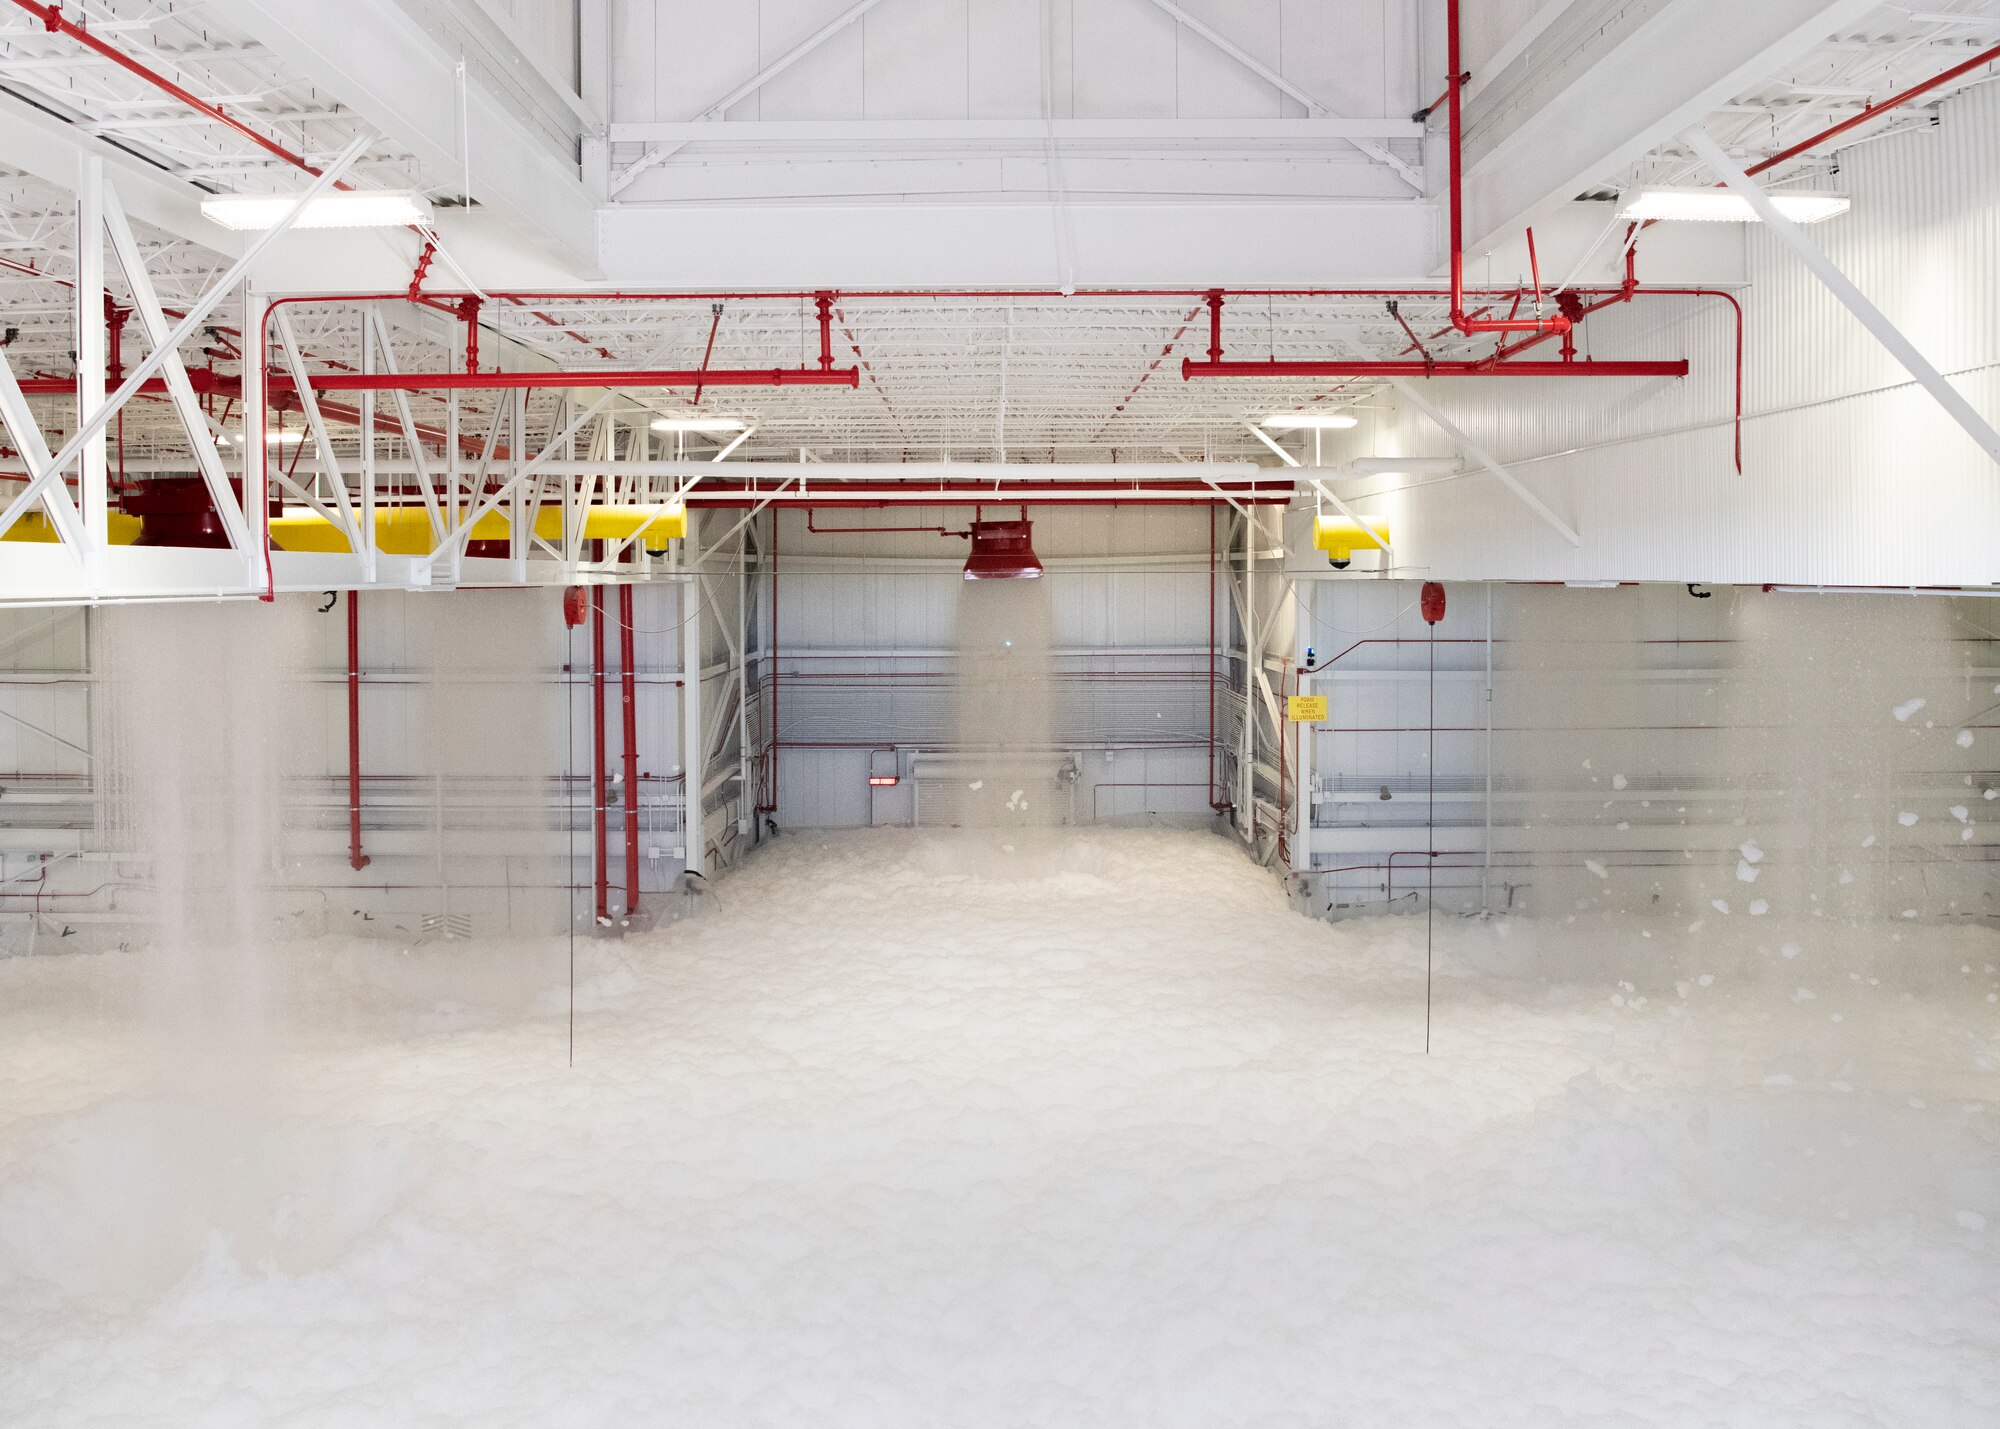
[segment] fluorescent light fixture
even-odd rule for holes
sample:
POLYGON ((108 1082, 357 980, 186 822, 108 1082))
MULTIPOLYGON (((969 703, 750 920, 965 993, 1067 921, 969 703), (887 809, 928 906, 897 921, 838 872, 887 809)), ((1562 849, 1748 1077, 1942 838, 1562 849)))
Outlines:
POLYGON ((295 430, 269 431, 265 437, 265 441, 268 446, 281 446, 297 444, 304 440, 305 434, 301 431, 295 430))
POLYGON ((1262 419, 1260 425, 1266 429, 1275 431, 1348 429, 1358 426, 1358 418, 1338 413, 1318 413, 1292 412, 1288 413, 1275 413, 1262 419))
MULTIPOLYGON (((1760 218, 1749 202, 1728 189, 1699 187, 1643 188, 1626 203, 1621 216, 1637 221, 1758 222, 1760 218)), ((1794 222, 1802 224, 1816 223, 1844 213, 1852 206, 1849 196, 1829 191, 1792 191, 1772 191, 1768 196, 1776 210, 1794 222)))
MULTIPOLYGON (((333 191, 312 199, 292 226, 299 229, 389 227, 428 224, 432 218, 432 206, 422 194, 411 191, 333 191)), ((232 230, 266 230, 276 227, 296 201, 297 195, 236 194, 207 196, 199 204, 204 217, 232 230)))
POLYGON ((740 432, 745 430, 745 422, 730 418, 692 416, 659 418, 650 423, 652 430, 663 432, 740 432))

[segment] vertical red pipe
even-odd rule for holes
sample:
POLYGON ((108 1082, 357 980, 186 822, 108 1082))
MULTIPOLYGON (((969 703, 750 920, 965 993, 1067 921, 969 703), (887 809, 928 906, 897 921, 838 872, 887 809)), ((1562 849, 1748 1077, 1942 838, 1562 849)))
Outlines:
POLYGON ((1208 611, 1209 623, 1208 713, 1209 717, 1208 760, 1208 800, 1213 811, 1219 807, 1215 795, 1217 639, 1216 602, 1217 588, 1216 509, 1211 503, 1208 508, 1210 579, 1208 611))
POLYGON ((770 758, 771 768, 765 812, 776 812, 778 797, 780 740, 779 736, 778 595, 779 535, 782 512, 774 510, 772 514, 770 604, 770 758))
POLYGON ((609 921, 609 884, 607 854, 607 779, 604 603, 602 586, 591 586, 593 719, 592 724, 592 825, 594 852, 594 881, 596 915, 600 923, 609 921))
POLYGON ((1516 332, 1559 333, 1569 331, 1570 319, 1560 315, 1532 318, 1481 319, 1467 316, 1465 305, 1463 198, 1462 189, 1463 106, 1462 93, 1465 76, 1461 58, 1459 0, 1446 0, 1447 53, 1448 179, 1448 226, 1450 253, 1451 323, 1463 335, 1516 332))
POLYGON ((633 593, 630 585, 619 585, 618 590, 618 611, 620 623, 620 651, 624 801, 623 818, 625 874, 626 880, 625 913, 628 918, 637 912, 639 904, 639 847, 636 685, 634 647, 633 593))
POLYGON ((350 590, 347 594, 347 619, 348 737, 349 755, 348 792, 350 835, 350 866, 357 872, 372 862, 362 849, 360 770, 360 689, 359 656, 358 592, 350 590))

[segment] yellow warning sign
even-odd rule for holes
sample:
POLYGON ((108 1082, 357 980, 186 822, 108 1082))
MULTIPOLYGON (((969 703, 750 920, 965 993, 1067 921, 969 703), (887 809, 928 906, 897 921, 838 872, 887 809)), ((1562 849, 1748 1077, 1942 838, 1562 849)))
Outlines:
POLYGON ((1313 723, 1325 721, 1328 717, 1328 700, 1326 696, 1291 695, 1287 699, 1287 717, 1291 722, 1313 723))

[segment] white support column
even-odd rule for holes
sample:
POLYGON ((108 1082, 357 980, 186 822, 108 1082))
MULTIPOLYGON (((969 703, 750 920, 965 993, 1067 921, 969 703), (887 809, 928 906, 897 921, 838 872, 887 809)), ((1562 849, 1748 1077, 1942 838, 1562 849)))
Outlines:
MULTIPOLYGON (((360 395, 359 409, 361 446, 360 555, 363 579, 372 585, 377 578, 376 468, 377 452, 377 435, 375 429, 375 396, 373 390, 364 390, 360 395)), ((375 371, 375 353, 372 322, 364 311, 360 324, 361 366, 364 374, 375 371)))
MULTIPOLYGON (((611 0, 579 0, 577 8, 578 63, 577 68, 578 94, 585 107, 600 118, 611 114, 611 0)), ((609 202, 610 156, 608 128, 592 124, 581 139, 581 174, 595 202, 601 205, 609 202)))
POLYGON ((702 655, 701 624, 701 599, 698 575, 691 572, 681 578, 680 662, 682 669, 681 740, 682 785, 684 802, 683 829, 686 868, 706 875, 702 810, 705 775, 701 680, 702 655))
POLYGON ((750 530, 747 526, 739 533, 737 557, 737 645, 739 656, 737 672, 738 808, 738 849, 743 850, 755 843, 759 822, 755 811, 756 795, 751 768, 751 738, 748 709, 750 640, 751 636, 749 559, 751 552, 750 530))
POLYGON ((1255 685, 1261 661, 1261 637, 1257 627, 1255 601, 1256 507, 1245 510, 1243 523, 1244 561, 1238 605, 1241 619, 1245 658, 1242 723, 1239 733, 1238 803, 1237 818, 1239 831, 1247 841, 1251 839, 1255 816, 1255 773, 1257 752, 1255 734, 1255 685))
MULTIPOLYGON (((1296 872, 1307 872, 1313 867, 1311 856, 1314 761, 1317 728, 1308 721, 1290 722, 1288 712, 1280 711, 1287 719, 1286 729, 1294 738, 1295 787, 1297 791, 1290 834, 1290 866, 1296 872)), ((1306 651, 1313 625, 1311 620, 1301 619, 1295 622, 1292 656, 1294 668, 1302 671, 1306 665, 1306 651)), ((1302 598, 1306 601, 1317 601, 1318 586, 1309 584, 1302 598)), ((1296 688, 1297 693, 1306 694, 1305 677, 1300 675, 1296 688)))
POLYGON ((526 460, 525 449, 527 434, 527 391, 516 388, 509 406, 508 458, 509 470, 509 553, 516 580, 525 584, 528 577, 528 563, 532 542, 532 523, 536 514, 529 501, 526 482, 521 479, 526 460))
MULTIPOLYGON (((104 165, 101 158, 89 156, 80 158, 76 210, 76 267, 75 292, 77 385, 80 420, 86 421, 105 405, 108 350, 104 277, 104 165)), ((80 515, 90 546, 87 562, 95 585, 101 571, 102 553, 109 543, 109 512, 107 428, 100 427, 82 448, 80 467, 80 515)))
POLYGON ((1947 413, 1995 462, 2000 462, 2000 433, 1980 414, 1859 289, 1803 232, 1774 206, 1766 193, 1698 126, 1686 132, 1685 141, 1722 181, 1756 211, 1767 229, 1789 247, 1820 281, 1929 393, 1947 413))
MULTIPOLYGON (((265 440, 265 394, 267 365, 264 338, 267 301, 252 283, 246 283, 243 296, 244 317, 241 347, 241 432, 243 513, 263 509, 269 449, 265 440)), ((247 557, 248 582, 254 586, 264 579, 263 550, 251 548, 247 539, 242 547, 247 557)))

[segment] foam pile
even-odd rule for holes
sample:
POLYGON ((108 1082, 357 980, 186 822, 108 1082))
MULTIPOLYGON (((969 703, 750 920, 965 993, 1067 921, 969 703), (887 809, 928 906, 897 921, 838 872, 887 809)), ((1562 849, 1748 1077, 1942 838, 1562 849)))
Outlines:
POLYGON ((880 1425, 1755 1424, 1986 1426, 2000 1420, 1999 938, 1973 929, 1890 924, 1865 962, 1780 918, 1726 920, 1442 921, 1435 1056, 1422 1057, 1423 925, 1411 919, 1328 926, 1293 915, 1276 885, 1217 837, 1130 831, 1058 836, 985 875, 944 842, 898 833, 788 838, 717 887, 709 915, 630 942, 581 945, 575 1069, 565 1068, 565 987, 465 996, 484 946, 281 945, 270 1135, 290 1173, 257 1234, 218 1218, 174 1278, 136 1289, 106 1284, 103 1254, 152 1195, 148 1166, 130 1160, 149 1095, 132 1048, 141 952, 0 963, 0 1389, 8 1420, 39 1425, 880 1425))

